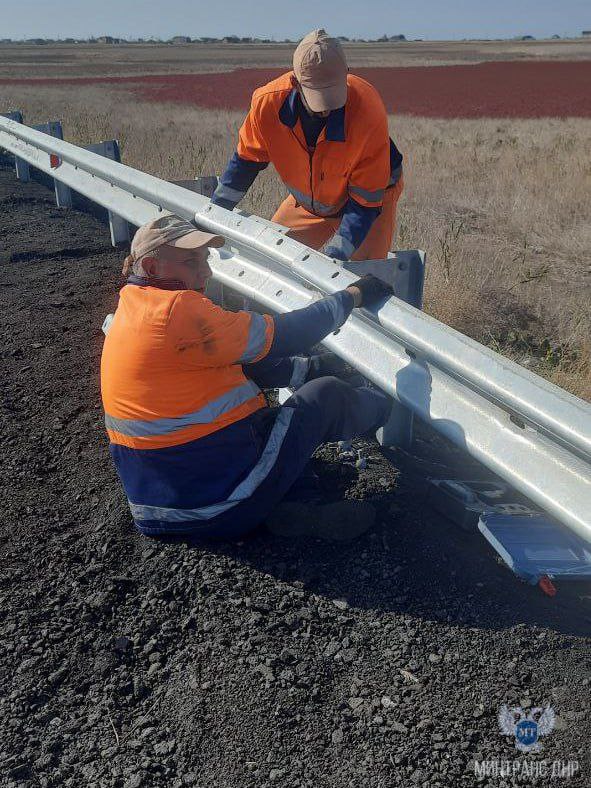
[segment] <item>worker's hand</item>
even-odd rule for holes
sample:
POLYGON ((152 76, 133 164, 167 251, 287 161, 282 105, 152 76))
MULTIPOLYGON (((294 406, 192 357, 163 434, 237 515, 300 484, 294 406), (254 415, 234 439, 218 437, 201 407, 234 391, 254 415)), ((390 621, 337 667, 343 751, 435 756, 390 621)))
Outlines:
POLYGON ((367 308, 371 308, 381 304, 386 299, 394 293, 392 287, 371 274, 367 274, 362 277, 353 283, 350 287, 346 288, 354 297, 354 305, 357 307, 362 306, 367 308))

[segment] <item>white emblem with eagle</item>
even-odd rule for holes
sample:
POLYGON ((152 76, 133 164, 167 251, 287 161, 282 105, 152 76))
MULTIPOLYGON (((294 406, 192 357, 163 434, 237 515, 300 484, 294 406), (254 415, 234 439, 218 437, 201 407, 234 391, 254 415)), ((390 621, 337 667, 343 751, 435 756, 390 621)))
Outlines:
POLYGON ((539 752, 543 746, 538 742, 539 737, 547 735, 554 729, 556 716, 554 710, 551 706, 533 708, 528 712, 519 707, 510 707, 503 705, 500 709, 498 715, 499 726, 502 734, 514 737, 517 749, 523 752, 539 752))

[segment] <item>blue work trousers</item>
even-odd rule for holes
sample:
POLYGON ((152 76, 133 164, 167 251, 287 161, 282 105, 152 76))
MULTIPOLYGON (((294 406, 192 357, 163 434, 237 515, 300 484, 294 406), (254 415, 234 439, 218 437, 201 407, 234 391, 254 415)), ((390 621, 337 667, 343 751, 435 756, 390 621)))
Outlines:
MULTIPOLYGON (((273 467, 251 496, 230 509, 205 523, 196 523, 193 535, 198 538, 228 539, 239 538, 259 525, 292 487, 309 461, 314 451, 323 443, 351 439, 369 432, 374 432, 386 422, 391 411, 392 399, 379 390, 364 385, 355 387, 335 377, 321 377, 305 383, 282 405, 281 409, 292 409, 291 420, 273 467)), ((287 385, 293 374, 292 359, 279 359, 274 361, 263 361, 245 368, 245 373, 262 388, 281 387, 287 385)))

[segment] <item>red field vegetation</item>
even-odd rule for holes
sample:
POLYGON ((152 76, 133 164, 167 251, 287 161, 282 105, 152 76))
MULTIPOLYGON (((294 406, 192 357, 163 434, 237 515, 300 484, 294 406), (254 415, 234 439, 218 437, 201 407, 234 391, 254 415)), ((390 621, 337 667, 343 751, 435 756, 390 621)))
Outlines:
MULTIPOLYGON (((389 112, 430 117, 584 117, 591 117, 591 61, 509 61, 505 62, 488 62, 472 65, 389 68, 359 68, 354 71, 375 85, 381 93, 389 112)), ((116 77, 86 77, 75 79, 0 79, 0 84, 119 84, 128 88, 139 97, 152 101, 177 103, 219 109, 247 109, 252 90, 281 73, 282 69, 256 69, 219 73, 179 74, 116 77)))

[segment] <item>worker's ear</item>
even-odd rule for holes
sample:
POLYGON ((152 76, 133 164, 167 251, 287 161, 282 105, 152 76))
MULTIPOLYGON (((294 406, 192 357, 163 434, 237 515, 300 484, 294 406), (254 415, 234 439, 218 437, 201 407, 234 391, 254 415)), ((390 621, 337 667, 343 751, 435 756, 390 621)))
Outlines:
POLYGON ((154 277, 158 278, 160 265, 158 258, 148 256, 141 259, 141 264, 143 269, 148 277, 154 278, 154 277))
POLYGON ((124 260, 122 268, 122 276, 127 277, 132 270, 134 259, 132 255, 128 255, 124 260))

